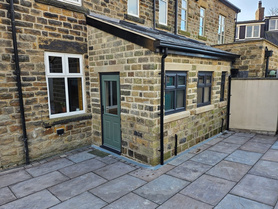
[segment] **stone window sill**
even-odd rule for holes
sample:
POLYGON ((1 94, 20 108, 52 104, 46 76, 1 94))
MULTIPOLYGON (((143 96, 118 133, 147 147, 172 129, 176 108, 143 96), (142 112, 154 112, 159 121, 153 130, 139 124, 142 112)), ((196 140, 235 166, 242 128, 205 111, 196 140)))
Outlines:
POLYGON ((63 124, 71 122, 85 120, 92 119, 92 114, 90 113, 85 113, 83 114, 77 115, 65 117, 58 118, 52 119, 46 120, 48 121, 43 121, 43 127, 45 128, 49 128, 56 125, 61 124, 63 124))
POLYGON ((169 27, 169 26, 156 23, 156 28, 163 29, 164 30, 171 31, 171 27, 169 27))
POLYGON ((89 9, 86 9, 86 8, 82 6, 78 6, 62 2, 55 0, 35 0, 35 2, 44 4, 53 6, 64 9, 76 12, 85 14, 89 14, 89 9))
POLYGON ((145 22, 145 20, 141 18, 127 14, 124 14, 124 18, 127 20, 135 22, 142 24, 146 23, 145 22))
POLYGON ((178 33, 181 35, 190 37, 191 35, 188 31, 178 30, 178 33))
POLYGON ((207 41, 207 37, 198 35, 198 39, 200 40, 207 41))
POLYGON ((206 112, 207 112, 214 109, 214 105, 208 105, 206 106, 200 107, 196 109, 196 114, 200 114, 206 112))
POLYGON ((174 114, 168 115, 164 117, 164 123, 167 123, 181 119, 183 119, 190 116, 190 111, 182 111, 184 112, 179 112, 174 114))

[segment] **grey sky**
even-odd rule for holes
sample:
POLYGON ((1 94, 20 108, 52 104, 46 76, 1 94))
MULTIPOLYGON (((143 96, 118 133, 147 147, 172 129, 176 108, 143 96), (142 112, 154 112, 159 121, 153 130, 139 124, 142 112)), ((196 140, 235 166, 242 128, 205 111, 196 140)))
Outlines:
MULTIPOLYGON (((229 0, 230 2, 236 6, 241 9, 241 11, 238 15, 238 21, 253 20, 255 19, 255 13, 258 7, 258 4, 259 0, 229 0)), ((269 14, 269 10, 274 7, 278 8, 278 0, 261 0, 262 2, 262 6, 265 7, 265 16, 268 16, 269 14)))

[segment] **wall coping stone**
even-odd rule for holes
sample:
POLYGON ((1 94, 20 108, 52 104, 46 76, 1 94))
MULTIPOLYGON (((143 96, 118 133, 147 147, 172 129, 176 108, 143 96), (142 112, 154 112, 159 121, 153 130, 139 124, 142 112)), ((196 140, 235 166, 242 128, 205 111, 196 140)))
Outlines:
POLYGON ((190 111, 182 111, 184 112, 180 112, 168 115, 164 117, 164 123, 167 123, 181 119, 183 119, 190 116, 190 111))

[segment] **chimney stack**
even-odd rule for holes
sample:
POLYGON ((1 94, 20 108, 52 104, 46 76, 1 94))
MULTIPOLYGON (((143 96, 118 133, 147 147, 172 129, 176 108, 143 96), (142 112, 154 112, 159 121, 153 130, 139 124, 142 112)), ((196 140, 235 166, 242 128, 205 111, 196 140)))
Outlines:
POLYGON ((264 12, 265 8, 263 7, 262 6, 262 1, 259 1, 258 6, 258 8, 255 14, 255 20, 260 20, 260 21, 264 19, 264 12))

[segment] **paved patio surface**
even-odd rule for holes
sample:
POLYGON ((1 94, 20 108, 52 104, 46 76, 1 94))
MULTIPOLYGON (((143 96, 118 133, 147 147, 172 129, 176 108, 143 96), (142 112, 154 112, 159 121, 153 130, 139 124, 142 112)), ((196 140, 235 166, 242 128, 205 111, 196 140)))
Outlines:
POLYGON ((155 208, 164 209, 198 209, 214 208, 219 209, 278 209, 278 136, 274 137, 247 133, 226 132, 201 144, 181 154, 163 166, 155 170, 142 167, 138 165, 111 155, 102 156, 97 153, 91 155, 92 148, 85 148, 72 151, 56 157, 33 163, 29 165, 0 172, 0 209, 43 209, 47 208, 60 209, 83 209, 87 208, 94 209, 100 208, 111 209, 130 209, 134 208, 143 209, 151 209, 155 208))

